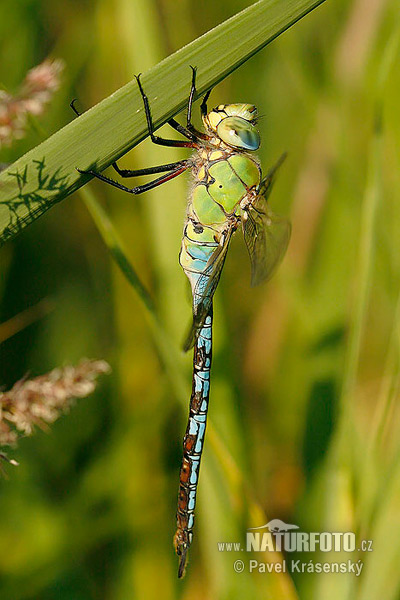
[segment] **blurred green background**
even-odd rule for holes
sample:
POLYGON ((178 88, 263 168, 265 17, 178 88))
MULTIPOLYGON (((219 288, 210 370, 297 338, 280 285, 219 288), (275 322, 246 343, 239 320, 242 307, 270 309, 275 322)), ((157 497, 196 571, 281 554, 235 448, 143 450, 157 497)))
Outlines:
MULTIPOLYGON (((22 440, 12 455, 22 464, 17 468, 7 467, 8 479, 0 480, 0 600, 174 599, 299 598, 310 600, 400 598, 400 463, 399 426, 400 240, 400 121, 399 20, 397 0, 337 0, 321 6, 236 71, 212 92, 210 104, 247 101, 260 107, 261 159, 265 169, 286 149, 289 153, 270 200, 274 211, 291 217, 293 231, 288 253, 277 275, 268 285, 251 289, 249 259, 239 234, 233 242, 215 299, 215 346, 211 389, 210 422, 200 480, 195 536, 186 580, 176 580, 177 561, 172 547, 182 441, 191 386, 191 356, 178 352, 191 315, 189 287, 178 260, 188 183, 184 176, 136 199, 93 181, 89 186, 109 214, 143 283, 150 289, 171 340, 171 366, 161 352, 143 305, 111 259, 79 193, 66 199, 0 250, 0 322, 4 323, 45 299, 46 304, 31 312, 35 321, 15 334, 4 326, 0 348, 0 385, 6 388, 28 373, 34 376, 84 357, 107 359, 113 375, 101 379, 97 393, 81 401, 46 432, 22 440), (240 553, 218 551, 218 541, 244 542, 246 527, 263 525, 269 518, 279 518, 306 531, 355 531, 358 539, 373 539, 373 552, 343 557, 364 562, 362 576, 301 574, 288 575, 234 574, 233 563, 240 553)), ((0 155, 0 162, 11 162, 73 118, 68 102, 76 96, 83 111, 174 51, 248 5, 244 0, 227 2, 176 0, 2 0, 0 4, 0 88, 15 91, 28 70, 50 56, 65 60, 62 85, 38 126, 0 155)), ((127 169, 175 161, 188 153, 154 147, 148 139, 120 162, 127 169)), ((338 556, 316 556, 312 559, 338 561, 338 556)))

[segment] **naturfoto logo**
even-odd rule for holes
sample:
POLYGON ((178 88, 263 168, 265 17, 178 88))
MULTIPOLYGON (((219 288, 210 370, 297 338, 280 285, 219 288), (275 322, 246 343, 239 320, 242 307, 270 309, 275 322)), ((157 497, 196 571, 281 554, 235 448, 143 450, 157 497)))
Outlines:
POLYGON ((355 532, 307 532, 299 531, 299 525, 287 523, 279 519, 272 519, 267 523, 258 527, 248 528, 246 534, 246 543, 244 548, 240 542, 218 542, 219 551, 235 552, 239 551, 256 552, 283 552, 287 553, 294 552, 346 552, 350 553, 355 551, 368 552, 372 551, 372 540, 362 540, 357 544, 355 532))
POLYGON ((305 532, 297 531, 299 527, 293 524, 288 524, 278 519, 273 519, 264 525, 257 527, 248 529, 246 535, 246 550, 256 552, 272 551, 299 552, 314 552, 317 550, 324 552, 337 551, 353 552, 356 548, 356 541, 354 532, 305 532))

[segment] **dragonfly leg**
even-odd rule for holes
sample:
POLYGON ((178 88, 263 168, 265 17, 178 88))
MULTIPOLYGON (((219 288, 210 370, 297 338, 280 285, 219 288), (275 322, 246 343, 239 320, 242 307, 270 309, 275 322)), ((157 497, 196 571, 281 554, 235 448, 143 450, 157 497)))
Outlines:
POLYGON ((174 171, 182 167, 188 168, 190 160, 184 160, 171 163, 157 166, 134 170, 122 169, 118 166, 116 162, 112 163, 112 166, 119 175, 124 178, 134 177, 143 175, 147 175, 170 171, 174 171))
POLYGON ((195 141, 196 139, 196 135, 195 133, 190 131, 173 118, 171 118, 168 122, 169 125, 174 129, 189 139, 195 141))
MULTIPOLYGON (((120 176, 124 178, 134 177, 137 176, 154 174, 163 172, 176 170, 182 166, 188 167, 188 161, 186 160, 185 160, 158 166, 134 170, 121 169, 116 162, 111 165, 120 176)), ((74 112, 78 117, 82 115, 75 106, 76 99, 73 99, 70 104, 70 106, 74 112)), ((80 172, 84 173, 86 172, 78 169, 80 172)))
POLYGON ((201 110, 201 114, 204 118, 206 116, 208 112, 207 103, 209 97, 211 93, 211 88, 205 95, 202 101, 200 109, 201 110))
POLYGON ((75 105, 74 105, 77 100, 76 98, 70 102, 70 106, 71 108, 74 112, 77 117, 81 116, 82 113, 79 112, 78 109, 76 109, 75 105))
POLYGON ((189 139, 197 142, 198 138, 203 139, 208 139, 208 136, 203 133, 199 131, 192 125, 191 120, 192 109, 193 99, 196 92, 195 82, 196 76, 196 68, 191 66, 192 72, 192 79, 190 92, 188 101, 187 114, 187 126, 185 127, 183 126, 173 118, 168 121, 168 124, 172 127, 177 131, 189 139))
POLYGON ((154 135, 154 127, 151 114, 148 98, 143 89, 140 79, 140 75, 136 76, 136 77, 141 95, 143 100, 148 129, 152 142, 156 144, 171 147, 184 147, 193 148, 197 146, 194 140, 189 141, 173 140, 169 139, 165 139, 154 135))
MULTIPOLYGON (((193 100, 196 93, 196 78, 197 68, 192 66, 191 65, 192 73, 192 77, 191 88, 188 101, 187 114, 187 130, 193 134, 196 138, 207 139, 210 137, 205 134, 198 131, 191 122, 193 100)), ((205 97, 207 99, 211 91, 208 91, 205 97)))
POLYGON ((90 175, 116 188, 129 193, 137 195, 143 193, 156 187, 176 177, 185 171, 189 166, 181 163, 180 166, 156 179, 145 184, 130 188, 121 184, 120 183, 97 172, 92 170, 85 170, 77 169, 79 173, 90 175))
POLYGON ((191 67, 192 71, 192 75, 191 86, 188 102, 187 113, 187 126, 188 128, 192 126, 191 122, 191 118, 193 99, 196 92, 196 85, 195 87, 197 68, 192 66, 191 67))

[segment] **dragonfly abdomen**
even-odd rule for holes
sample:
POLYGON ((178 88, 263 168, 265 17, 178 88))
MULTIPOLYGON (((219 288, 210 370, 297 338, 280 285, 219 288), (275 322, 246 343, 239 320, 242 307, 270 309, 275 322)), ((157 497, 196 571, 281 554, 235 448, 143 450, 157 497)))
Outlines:
POLYGON ((180 558, 178 576, 182 577, 184 573, 187 559, 187 553, 193 538, 194 515, 201 456, 203 449, 208 407, 210 386, 210 374, 212 350, 212 307, 211 307, 196 341, 193 362, 193 380, 188 423, 183 443, 183 457, 180 476, 177 517, 177 529, 174 539, 174 545, 177 553, 180 558))
POLYGON ((208 262, 215 250, 219 246, 220 233, 217 228, 207 227, 195 222, 192 218, 189 218, 185 226, 179 259, 181 265, 191 284, 192 292, 194 300, 194 308, 196 307, 195 296, 195 291, 196 285, 201 275, 205 270, 208 262))

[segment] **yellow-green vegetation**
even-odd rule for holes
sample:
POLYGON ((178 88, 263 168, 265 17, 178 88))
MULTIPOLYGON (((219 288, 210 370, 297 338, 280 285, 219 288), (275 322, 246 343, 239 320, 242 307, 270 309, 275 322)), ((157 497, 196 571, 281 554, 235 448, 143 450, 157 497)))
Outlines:
MULTIPOLYGON (((48 162, 75 180, 60 192, 66 198, 0 249, 0 386, 8 389, 28 372, 32 377, 85 357, 106 359, 113 373, 101 381, 95 394, 81 401, 47 431, 19 441, 18 449, 7 451, 21 466, 5 466, 9 478, 1 480, 0 600, 173 599, 177 598, 307 600, 397 600, 399 592, 400 516, 399 414, 400 272, 400 120, 399 25, 397 0, 338 0, 324 3, 236 70, 238 64, 275 35, 319 3, 303 0, 260 2, 276 18, 262 23, 261 15, 246 22, 247 40, 226 33, 218 43, 218 53, 202 56, 200 44, 194 59, 168 64, 163 81, 162 60, 248 6, 245 1, 104 0, 87 3, 3 0, 0 4, 0 88, 14 93, 29 70, 49 56, 65 61, 61 84, 43 116, 32 120, 25 137, 0 150, 0 163, 12 163, 31 150, 40 162, 39 144, 66 125, 48 162), (111 96, 141 71, 159 124, 185 104, 193 60, 198 68, 200 92, 219 80, 208 105, 246 101, 259 107, 262 144, 259 154, 265 172, 287 150, 271 199, 273 211, 292 218, 292 237, 287 256, 273 280, 261 288, 251 288, 247 253, 239 234, 232 244, 215 300, 215 342, 209 424, 200 479, 195 533, 186 580, 178 582, 172 544, 182 440, 190 392, 191 358, 179 350, 191 316, 189 287, 178 261, 188 183, 185 175, 137 198, 96 182, 67 197, 67 193, 84 182, 73 167, 106 166, 145 136, 146 126, 134 82, 111 96), (220 552, 218 542, 245 542, 245 531, 276 518, 298 525, 301 531, 354 531, 358 540, 373 540, 373 552, 296 554, 295 560, 320 562, 363 561, 362 574, 249 573, 249 559, 272 563, 282 558, 272 553, 220 552), (107 99, 81 119, 75 119, 68 102, 76 96, 81 111, 107 99), (235 573, 233 563, 244 559, 244 573, 235 573)), ((187 151, 156 147, 147 140, 119 161, 124 168, 151 166, 185 158, 187 151)), ((57 181, 47 189, 44 201, 57 202, 57 181)), ((1 200, 9 176, 0 175, 1 200)))

